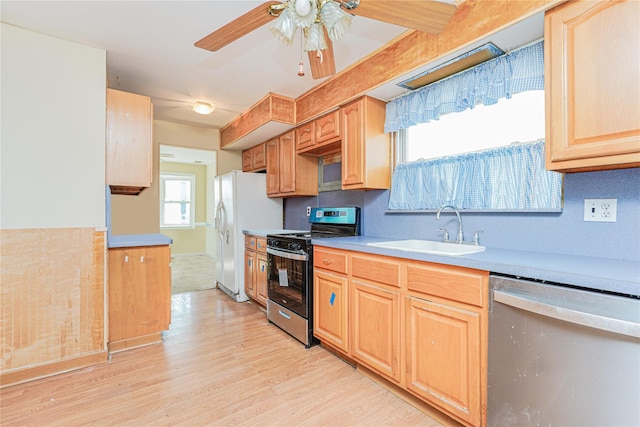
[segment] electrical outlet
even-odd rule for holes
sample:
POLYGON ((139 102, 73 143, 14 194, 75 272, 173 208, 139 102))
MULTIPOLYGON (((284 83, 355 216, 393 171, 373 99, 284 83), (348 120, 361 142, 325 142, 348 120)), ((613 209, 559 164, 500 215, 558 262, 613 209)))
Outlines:
POLYGON ((306 211, 307 216, 309 217, 311 213, 311 207, 309 206, 307 206, 306 211))
POLYGON ((584 199, 584 221, 605 222, 617 222, 617 199, 584 199))

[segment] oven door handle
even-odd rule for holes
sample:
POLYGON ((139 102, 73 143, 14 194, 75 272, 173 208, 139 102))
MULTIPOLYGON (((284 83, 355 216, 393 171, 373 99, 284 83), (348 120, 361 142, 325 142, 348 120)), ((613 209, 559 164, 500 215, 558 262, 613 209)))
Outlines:
POLYGON ((304 253, 300 254, 301 253, 294 253, 290 252, 282 251, 268 247, 267 246, 266 252, 267 250, 267 253, 272 255, 277 256, 288 259, 304 261, 308 261, 308 255, 304 253))

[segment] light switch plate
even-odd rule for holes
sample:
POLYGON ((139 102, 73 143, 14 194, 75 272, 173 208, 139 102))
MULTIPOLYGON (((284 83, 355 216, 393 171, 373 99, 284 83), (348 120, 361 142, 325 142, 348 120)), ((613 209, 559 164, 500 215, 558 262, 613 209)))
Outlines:
POLYGON ((584 199, 584 221, 601 222, 617 222, 617 199, 584 199))

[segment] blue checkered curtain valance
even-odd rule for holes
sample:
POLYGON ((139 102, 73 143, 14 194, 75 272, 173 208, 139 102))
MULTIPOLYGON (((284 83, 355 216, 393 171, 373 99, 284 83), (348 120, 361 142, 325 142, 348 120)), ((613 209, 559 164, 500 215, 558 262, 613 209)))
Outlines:
POLYGON ((562 174, 545 170, 544 140, 531 143, 516 143, 511 145, 469 153, 407 163, 398 165, 394 171, 388 209, 412 210, 435 209, 447 204, 463 209, 494 209, 517 210, 551 209, 562 208, 562 174))
POLYGON ((445 79, 436 82, 389 101, 386 106, 385 132, 393 132, 433 120, 438 120, 441 114, 462 111, 478 104, 493 105, 503 98, 509 98, 514 94, 525 91, 544 89, 544 67, 543 40, 480 64, 472 68, 445 79))

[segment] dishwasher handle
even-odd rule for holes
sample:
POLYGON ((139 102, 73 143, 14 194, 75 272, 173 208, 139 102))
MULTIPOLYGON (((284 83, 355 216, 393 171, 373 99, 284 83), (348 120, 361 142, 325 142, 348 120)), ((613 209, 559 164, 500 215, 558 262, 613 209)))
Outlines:
POLYGON ((500 303, 555 319, 585 326, 632 337, 640 338, 640 324, 628 321, 572 309, 539 301, 538 300, 502 290, 493 290, 493 300, 500 303))

